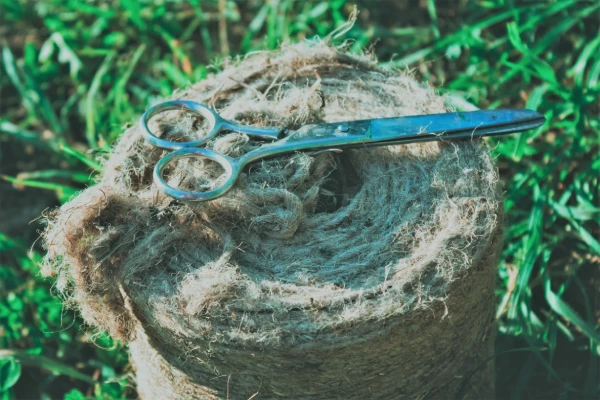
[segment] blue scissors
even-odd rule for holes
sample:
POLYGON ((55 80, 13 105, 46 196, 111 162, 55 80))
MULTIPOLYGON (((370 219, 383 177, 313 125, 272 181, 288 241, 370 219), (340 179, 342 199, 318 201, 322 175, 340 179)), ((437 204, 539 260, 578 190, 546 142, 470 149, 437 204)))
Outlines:
POLYGON ((240 125, 222 118, 219 114, 200 103, 184 100, 173 100, 158 104, 148 109, 141 119, 143 136, 148 143, 164 149, 173 150, 158 161, 154 170, 154 181, 165 194, 182 201, 204 201, 218 198, 231 189, 245 166, 256 161, 290 152, 328 149, 355 148, 419 142, 462 139, 500 135, 519 132, 541 126, 545 121, 545 117, 535 111, 518 109, 474 111, 374 119, 311 125, 306 125, 295 131, 290 131, 276 127, 257 127, 240 125), (166 166, 177 160, 192 157, 208 158, 220 164, 225 172, 225 180, 221 186, 209 191, 187 191, 168 186, 163 177, 163 172, 166 166), (208 121, 209 133, 200 139, 188 142, 175 142, 157 137, 150 131, 148 124, 151 118, 160 113, 172 110, 184 110, 200 115, 208 121), (200 147, 223 132, 237 132, 245 134, 252 138, 271 141, 237 158, 233 158, 215 151, 200 147))

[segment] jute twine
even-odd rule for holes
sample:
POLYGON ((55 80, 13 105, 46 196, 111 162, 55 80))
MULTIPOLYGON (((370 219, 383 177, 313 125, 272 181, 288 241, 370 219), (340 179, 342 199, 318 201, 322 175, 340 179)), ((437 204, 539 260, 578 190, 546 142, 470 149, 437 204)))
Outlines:
MULTIPOLYGON (((88 323, 129 344, 140 396, 146 399, 231 398, 242 399, 309 398, 313 399, 490 398, 494 383, 490 363, 484 362, 493 354, 494 283, 501 236, 501 201, 498 194, 497 171, 484 145, 479 141, 428 143, 287 155, 259 163, 247 170, 229 194, 211 202, 183 204, 161 194, 152 183, 152 167, 165 152, 144 143, 138 123, 126 131, 110 155, 99 183, 85 190, 51 216, 45 238, 49 253, 43 273, 57 277, 57 286, 88 323)), ((444 99, 405 73, 381 71, 372 57, 351 55, 324 42, 285 46, 279 51, 258 53, 232 63, 216 75, 174 95, 208 104, 228 119, 259 126, 280 126, 292 129, 312 123, 445 112, 444 99)), ((169 171, 171 184, 195 189, 218 184, 219 170, 214 164, 186 161, 169 171)), ((203 126, 195 117, 175 111, 156 116, 151 128, 167 137, 198 137, 203 126)), ((258 145, 241 134, 229 134, 210 142, 209 147, 234 157, 258 145)))

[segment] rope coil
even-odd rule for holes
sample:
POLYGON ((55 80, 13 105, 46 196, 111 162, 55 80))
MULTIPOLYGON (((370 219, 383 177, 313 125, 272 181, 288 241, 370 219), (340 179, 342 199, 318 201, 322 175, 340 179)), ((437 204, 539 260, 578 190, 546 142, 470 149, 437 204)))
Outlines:
MULTIPOLYGON (((206 203, 181 204, 158 192, 152 183, 152 168, 164 152, 144 143, 139 125, 127 130, 107 160, 101 181, 64 205, 50 221, 45 237, 49 253, 43 273, 57 276, 59 289, 68 294, 87 322, 130 344, 140 394, 145 398, 248 398, 259 392, 258 398, 388 398, 402 393, 407 399, 458 393, 467 385, 472 396, 488 393, 492 376, 489 369, 471 373, 470 368, 490 356, 493 348, 494 279, 501 238, 501 201, 496 168, 482 142, 430 143, 294 155, 268 160, 250 168, 226 196, 206 203)), ((295 129, 304 124, 445 112, 444 99, 406 75, 381 71, 372 57, 351 55, 322 42, 285 46, 281 51, 256 54, 174 96, 211 105, 225 118, 247 124, 295 129)), ((182 161, 164 177, 170 185, 195 189, 212 185, 220 174, 218 165, 182 161)), ((153 119, 152 131, 173 137, 198 138, 199 120, 172 110, 153 119)), ((233 133, 210 142, 208 147, 235 157, 256 146, 244 136, 233 133)))

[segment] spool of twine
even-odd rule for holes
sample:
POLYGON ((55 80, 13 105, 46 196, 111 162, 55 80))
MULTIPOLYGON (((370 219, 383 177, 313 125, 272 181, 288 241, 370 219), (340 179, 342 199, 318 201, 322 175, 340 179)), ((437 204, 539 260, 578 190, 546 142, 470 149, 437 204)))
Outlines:
MULTIPOLYGON (((285 399, 492 398, 493 372, 489 357, 493 354, 494 284, 502 233, 502 220, 497 171, 482 141, 442 142, 286 155, 251 166, 226 196, 209 202, 182 204, 160 193, 152 183, 152 168, 165 152, 144 143, 139 124, 127 129, 107 160, 101 180, 52 214, 45 236, 48 253, 44 274, 56 276, 57 284, 88 323, 129 344, 140 396, 145 399, 285 399)), ((233 63, 221 72, 173 96, 209 104, 224 117, 245 124, 296 129, 304 124, 445 112, 444 99, 405 73, 382 71, 370 56, 355 56, 322 42, 286 46, 275 52, 258 53, 233 63)), ((214 164, 184 161, 168 172, 169 183, 193 189, 218 182, 219 170, 214 164)), ((156 117, 150 127, 166 137, 198 137, 203 125, 192 116, 174 110, 156 117)), ((208 147, 235 157, 260 144, 234 132, 212 141, 208 147)))

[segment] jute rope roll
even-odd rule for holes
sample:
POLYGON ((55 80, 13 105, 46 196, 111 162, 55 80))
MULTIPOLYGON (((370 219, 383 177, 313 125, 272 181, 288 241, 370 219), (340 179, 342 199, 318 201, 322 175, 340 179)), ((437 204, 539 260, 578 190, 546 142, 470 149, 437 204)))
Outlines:
MULTIPOLYGON (((485 146, 479 141, 427 143, 376 148, 289 155, 255 164, 226 196, 210 202, 183 204, 161 194, 152 184, 152 167, 165 152, 145 144, 137 124, 127 130, 110 155, 100 182, 84 191, 51 216, 45 238, 49 253, 44 274, 57 276, 59 286, 88 323, 129 344, 140 396, 146 399, 230 398, 283 399, 491 398, 494 374, 487 359, 493 354, 494 284, 501 237, 502 221, 497 172, 485 146)), ((325 43, 305 43, 250 56, 174 96, 208 104, 228 119, 260 126, 281 126, 293 129, 312 123, 445 112, 444 99, 406 74, 381 71, 371 57, 350 55, 325 43)), ((170 171, 169 182, 194 189, 218 181, 219 169, 213 164, 184 161, 170 171)), ((174 111, 157 116, 150 127, 166 136, 198 136, 202 126, 194 117, 174 111)), ((236 157, 258 144, 240 134, 229 134, 209 143, 209 147, 236 157)))

